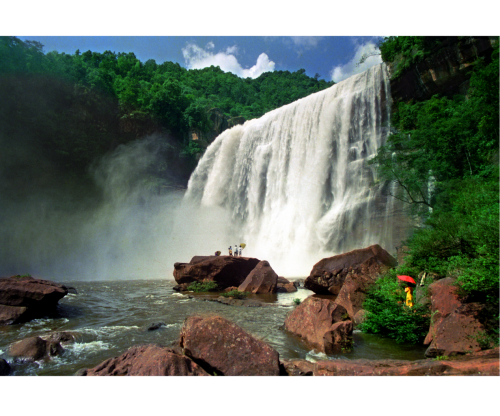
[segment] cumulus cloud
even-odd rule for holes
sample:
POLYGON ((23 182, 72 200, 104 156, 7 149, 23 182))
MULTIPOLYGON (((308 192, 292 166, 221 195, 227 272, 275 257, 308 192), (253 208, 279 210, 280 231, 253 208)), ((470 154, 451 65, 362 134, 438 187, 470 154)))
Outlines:
POLYGON ((354 56, 347 64, 334 67, 330 72, 331 78, 334 82, 339 82, 355 74, 363 72, 373 66, 381 63, 382 61, 378 48, 375 43, 371 42, 365 43, 367 44, 358 45, 354 56), (358 66, 356 65, 364 55, 369 56, 364 62, 358 66), (377 53, 377 55, 371 56, 373 53, 377 53))
POLYGON ((213 43, 209 42, 204 50, 195 44, 188 44, 182 51, 186 64, 189 69, 201 69, 212 65, 220 67, 223 71, 233 73, 243 78, 256 78, 265 72, 272 72, 275 68, 275 63, 264 53, 260 54, 255 65, 247 69, 243 68, 235 56, 238 50, 237 46, 228 47, 224 52, 213 53, 211 49, 215 49, 213 43))

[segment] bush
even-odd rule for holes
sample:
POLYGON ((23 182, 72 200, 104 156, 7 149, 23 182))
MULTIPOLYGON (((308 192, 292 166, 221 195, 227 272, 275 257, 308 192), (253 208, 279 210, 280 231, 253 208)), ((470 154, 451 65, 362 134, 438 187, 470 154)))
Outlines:
POLYGON ((249 292, 243 292, 236 290, 231 290, 231 291, 224 293, 221 294, 222 296, 227 297, 232 297, 236 299, 244 299, 248 296, 249 292))
POLYGON ((293 298, 293 303, 296 305, 300 305, 301 301, 299 298, 295 298, 294 300, 293 298))
POLYGON ((204 282, 198 283, 200 282, 194 282, 192 283, 187 287, 188 291, 192 291, 197 293, 200 292, 205 292, 214 291, 218 289, 218 286, 216 282, 212 281, 207 281, 209 282, 204 282))
POLYGON ((408 342, 416 344, 422 342, 428 333, 430 322, 430 311, 427 307, 416 304, 411 308, 407 307, 404 303, 406 296, 403 288, 396 276, 396 270, 392 270, 378 280, 368 293, 363 308, 368 311, 366 319, 359 327, 364 332, 378 334, 394 339, 399 343, 408 342))

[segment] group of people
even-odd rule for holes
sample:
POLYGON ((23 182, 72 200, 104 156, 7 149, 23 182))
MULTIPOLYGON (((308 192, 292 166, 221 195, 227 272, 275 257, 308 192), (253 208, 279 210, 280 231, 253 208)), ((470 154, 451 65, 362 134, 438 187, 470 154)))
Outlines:
MULTIPOLYGON (((237 257, 242 255, 242 251, 245 247, 244 243, 238 246, 237 243, 234 247, 234 252, 232 246, 229 246, 229 255, 237 257)), ((216 251, 215 254, 215 256, 219 256, 221 255, 221 251, 216 251)))
POLYGON ((229 245, 229 255, 237 257, 237 256, 241 256, 243 247, 241 246, 235 245, 234 248, 234 252, 231 245, 230 247, 229 245))

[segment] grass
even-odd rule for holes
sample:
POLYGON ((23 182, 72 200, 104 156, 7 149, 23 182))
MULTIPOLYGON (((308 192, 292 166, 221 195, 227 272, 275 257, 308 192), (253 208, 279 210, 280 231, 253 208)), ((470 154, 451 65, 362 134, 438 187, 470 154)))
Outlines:
POLYGON ((212 281, 209 281, 205 282, 194 282, 190 284, 187 288, 188 291, 192 291, 197 293, 201 292, 205 292, 214 291, 218 289, 218 286, 216 282, 212 281))
POLYGON ((236 290, 231 290, 231 291, 224 293, 220 294, 223 296, 228 298, 231 297, 237 299, 244 299, 248 296, 249 292, 243 292, 236 290))

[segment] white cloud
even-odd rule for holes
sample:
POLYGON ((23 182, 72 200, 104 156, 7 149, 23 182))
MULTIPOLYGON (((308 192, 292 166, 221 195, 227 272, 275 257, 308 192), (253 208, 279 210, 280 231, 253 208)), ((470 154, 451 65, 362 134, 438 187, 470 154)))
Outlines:
POLYGON ((303 47, 307 49, 316 47, 321 39, 323 39, 323 37, 313 36, 292 36, 291 39, 296 46, 303 47))
POLYGON ((330 73, 332 81, 339 82, 355 74, 363 72, 373 66, 382 63, 381 55, 369 56, 361 65, 357 66, 356 65, 360 60, 364 54, 369 55, 373 53, 379 53, 378 47, 372 41, 363 45, 358 45, 354 57, 347 64, 338 66, 332 69, 330 73))
POLYGON ((273 72, 276 64, 264 53, 260 54, 255 65, 247 69, 242 68, 234 54, 237 53, 237 46, 228 47, 225 52, 214 53, 208 49, 213 49, 214 45, 211 41, 205 49, 193 44, 188 44, 182 51, 186 64, 189 69, 201 69, 212 65, 220 67, 223 71, 233 73, 243 78, 251 77, 255 78, 265 72, 273 72))

